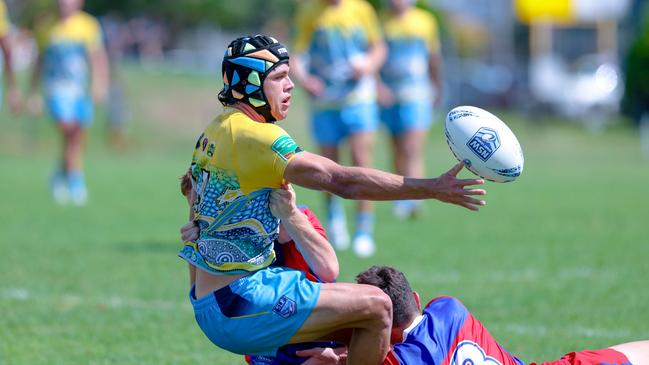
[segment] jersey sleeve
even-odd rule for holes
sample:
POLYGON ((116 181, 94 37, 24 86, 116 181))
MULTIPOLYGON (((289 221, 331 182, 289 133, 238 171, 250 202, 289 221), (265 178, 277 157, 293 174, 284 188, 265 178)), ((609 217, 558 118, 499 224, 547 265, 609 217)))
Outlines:
POLYGON ((438 53, 440 49, 439 34, 439 28, 438 23, 435 17, 431 14, 426 13, 427 25, 424 29, 427 29, 425 41, 427 46, 430 53, 438 53))
POLYGON ((358 2, 360 20, 362 23, 366 33, 368 41, 371 44, 382 40, 382 34, 380 28, 380 24, 376 12, 372 6, 368 3, 364 1, 360 2, 358 2))
POLYGON ((303 151, 293 139, 279 126, 269 123, 264 123, 247 130, 237 141, 237 161, 240 173, 239 180, 242 191, 246 193, 263 188, 279 188, 283 180, 286 167, 293 157, 303 151))
POLYGON ((6 7, 4 3, 4 1, 0 0, 0 37, 3 37, 7 35, 9 31, 9 21, 7 12, 6 7))
POLYGON ((100 47, 102 43, 102 36, 101 27, 97 19, 90 15, 86 14, 83 21, 83 26, 84 42, 88 50, 92 51, 100 47))

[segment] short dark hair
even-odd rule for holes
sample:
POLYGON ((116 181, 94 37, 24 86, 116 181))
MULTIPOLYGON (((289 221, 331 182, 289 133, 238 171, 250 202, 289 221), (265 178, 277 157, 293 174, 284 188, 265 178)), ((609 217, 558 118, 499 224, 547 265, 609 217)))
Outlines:
POLYGON ((390 297, 393 307, 393 324, 399 326, 407 324, 412 318, 418 314, 418 306, 412 293, 412 289, 408 281, 403 273, 391 267, 385 266, 374 266, 357 275, 356 280, 359 284, 366 284, 378 287, 390 297))

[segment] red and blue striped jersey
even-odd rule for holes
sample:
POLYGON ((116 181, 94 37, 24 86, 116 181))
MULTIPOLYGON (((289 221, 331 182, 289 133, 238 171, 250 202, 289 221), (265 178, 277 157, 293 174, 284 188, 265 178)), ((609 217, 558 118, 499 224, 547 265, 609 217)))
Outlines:
POLYGON ((458 299, 451 297, 439 297, 431 301, 424 309, 421 317, 404 334, 403 342, 394 345, 383 364, 388 365, 424 364, 431 365, 453 365, 476 364, 501 365, 525 365, 521 360, 513 356, 500 346, 486 329, 467 309, 458 299))

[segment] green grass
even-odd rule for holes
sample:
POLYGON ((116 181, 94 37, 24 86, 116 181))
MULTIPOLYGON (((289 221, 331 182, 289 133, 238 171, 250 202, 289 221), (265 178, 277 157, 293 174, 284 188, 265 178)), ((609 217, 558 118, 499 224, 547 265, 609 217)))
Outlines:
MULTIPOLYGON (((116 153, 104 145, 104 121, 98 120, 91 130, 86 167, 91 201, 84 208, 60 207, 51 202, 47 183, 58 154, 58 139, 48 120, 0 114, 0 172, 0 252, 0 364, 138 364, 243 363, 241 358, 214 347, 196 327, 188 300, 186 265, 175 255, 179 247, 178 229, 186 221, 187 207, 178 190, 178 177, 187 166, 196 136, 218 110, 216 80, 126 69, 122 75, 128 88, 132 119, 129 125, 130 149, 116 153)), ((461 298, 503 346, 526 361, 554 359, 571 350, 601 347, 647 337, 649 258, 648 200, 643 189, 649 176, 649 162, 641 157, 636 132, 618 127, 599 134, 588 133, 574 125, 558 122, 530 123, 513 114, 501 113, 518 135, 527 157, 524 175, 513 184, 486 184, 488 205, 477 214, 433 201, 426 203, 424 215, 417 221, 399 222, 392 219, 390 203, 377 203, 377 256, 360 260, 347 251, 340 254, 341 281, 350 281, 361 270, 373 264, 390 264, 404 271, 425 300, 442 294, 461 298)), ((436 175, 450 167, 454 161, 443 139, 440 123, 432 129, 426 153, 429 174, 436 175)), ((304 98, 298 95, 291 117, 283 124, 305 148, 312 148, 307 130, 304 98)), ((389 144, 382 134, 376 142, 376 166, 389 169, 389 144)), ((299 189, 299 200, 322 212, 319 194, 299 189)), ((350 216, 354 208, 351 201, 347 206, 350 216)))

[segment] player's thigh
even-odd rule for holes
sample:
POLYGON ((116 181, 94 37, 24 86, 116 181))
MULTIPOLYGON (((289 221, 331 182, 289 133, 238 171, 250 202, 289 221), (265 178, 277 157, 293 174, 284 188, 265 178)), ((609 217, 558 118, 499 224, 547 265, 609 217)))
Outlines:
POLYGON ((371 328, 378 325, 389 325, 392 315, 392 304, 388 296, 376 287, 368 285, 345 283, 335 283, 333 284, 322 284, 319 299, 308 318, 288 343, 293 343, 323 339, 327 339, 325 335, 347 328, 371 328))
POLYGON ((427 129, 411 129, 393 138, 397 153, 408 156, 416 155, 422 153, 422 149, 427 135, 427 129))

